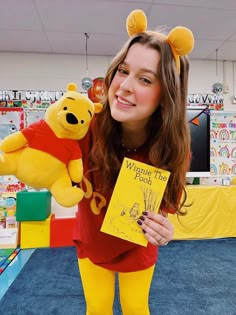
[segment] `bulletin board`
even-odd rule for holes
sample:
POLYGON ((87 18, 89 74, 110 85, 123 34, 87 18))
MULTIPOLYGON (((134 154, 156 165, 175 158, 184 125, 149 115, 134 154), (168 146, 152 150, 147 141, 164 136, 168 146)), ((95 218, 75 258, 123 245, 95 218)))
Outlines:
POLYGON ((0 141, 8 135, 17 131, 18 131, 24 127, 24 109, 22 108, 15 108, 17 107, 12 108, 8 107, 9 108, 1 107, 0 108, 0 141))
MULTIPOLYGON (((0 141, 7 136, 20 130, 25 127, 24 126, 24 110, 23 108, 9 107, 0 107, 0 141)), ((15 176, 11 175, 4 175, 0 176, 0 192, 2 191, 21 190, 24 185, 21 183, 19 181, 15 176)))
POLYGON ((218 112, 212 111, 211 114, 210 144, 211 175, 213 176, 228 177, 232 177, 236 175, 236 112, 218 112))

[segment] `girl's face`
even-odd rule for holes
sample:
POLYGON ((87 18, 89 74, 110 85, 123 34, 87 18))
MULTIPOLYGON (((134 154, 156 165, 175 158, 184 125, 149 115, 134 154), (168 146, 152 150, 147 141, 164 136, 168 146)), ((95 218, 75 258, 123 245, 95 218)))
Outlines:
POLYGON ((134 126, 145 127, 146 124, 150 117, 159 105, 161 93, 159 80, 157 76, 157 70, 160 59, 160 54, 155 50, 137 43, 131 46, 125 59, 119 66, 117 71, 109 88, 108 95, 109 105, 110 103, 111 116, 117 121, 121 122, 123 126, 134 126))

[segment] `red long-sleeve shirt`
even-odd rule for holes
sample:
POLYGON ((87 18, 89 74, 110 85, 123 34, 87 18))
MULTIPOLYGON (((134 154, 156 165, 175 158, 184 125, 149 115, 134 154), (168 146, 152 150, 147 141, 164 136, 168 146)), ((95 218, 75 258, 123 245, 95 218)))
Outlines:
MULTIPOLYGON (((111 270, 114 270, 120 272, 131 272, 145 269, 155 264, 158 256, 158 248, 152 244, 148 243, 147 247, 141 246, 136 244, 102 232, 100 230, 111 195, 101 196, 96 190, 96 180, 100 180, 93 173, 89 172, 88 155, 93 141, 92 130, 92 124, 90 130, 80 143, 83 158, 84 174, 91 185, 90 188, 90 192, 93 196, 83 198, 79 205, 79 212, 78 210, 74 234, 74 238, 79 258, 89 258, 93 263, 111 270), (99 205, 104 205, 100 210, 99 205)), ((135 153, 130 153, 127 157, 135 159, 144 162, 144 151, 140 151, 135 153)))

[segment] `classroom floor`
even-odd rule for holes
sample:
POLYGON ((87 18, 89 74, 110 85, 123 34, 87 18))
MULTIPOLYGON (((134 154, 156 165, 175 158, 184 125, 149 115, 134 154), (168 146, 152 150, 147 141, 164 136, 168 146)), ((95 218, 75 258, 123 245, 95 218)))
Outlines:
POLYGON ((0 300, 6 292, 21 270, 30 257, 34 251, 36 249, 22 249, 17 255, 14 259, 7 267, 0 276, 0 300))

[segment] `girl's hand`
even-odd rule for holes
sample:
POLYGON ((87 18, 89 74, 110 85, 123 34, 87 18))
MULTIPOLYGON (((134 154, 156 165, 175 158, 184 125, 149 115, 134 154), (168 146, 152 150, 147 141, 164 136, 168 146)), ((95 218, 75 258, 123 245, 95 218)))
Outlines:
POLYGON ((152 212, 148 212, 144 211, 142 216, 138 219, 137 223, 139 224, 143 231, 148 241, 154 245, 156 245, 163 246, 169 244, 167 243, 173 239, 174 232, 174 229, 172 223, 168 220, 167 215, 164 211, 162 214, 157 214, 152 212))

